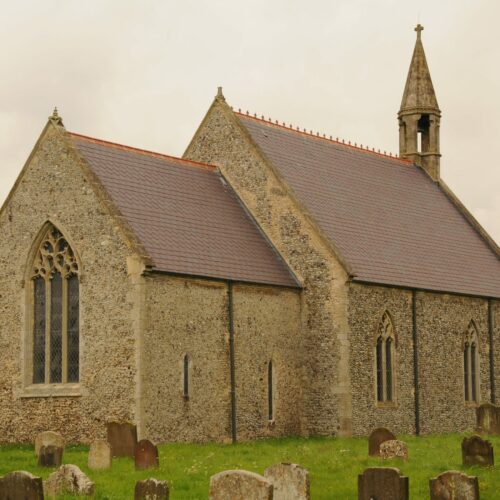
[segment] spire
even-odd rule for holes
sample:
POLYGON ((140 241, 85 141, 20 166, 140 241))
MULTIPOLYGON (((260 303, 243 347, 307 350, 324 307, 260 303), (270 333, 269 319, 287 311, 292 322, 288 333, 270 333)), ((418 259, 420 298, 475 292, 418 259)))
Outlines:
POLYGON ((409 70, 402 100, 401 105, 400 113, 417 108, 431 111, 440 112, 426 59, 421 37, 421 33, 424 28, 419 24, 414 28, 417 33, 417 38, 409 70))
POLYGON ((415 29, 417 37, 402 99, 401 106, 398 114, 400 135, 400 156, 411 160, 416 164, 422 167, 435 181, 439 180, 440 159, 439 132, 441 114, 430 75, 421 38, 421 33, 424 28, 419 23, 415 29))

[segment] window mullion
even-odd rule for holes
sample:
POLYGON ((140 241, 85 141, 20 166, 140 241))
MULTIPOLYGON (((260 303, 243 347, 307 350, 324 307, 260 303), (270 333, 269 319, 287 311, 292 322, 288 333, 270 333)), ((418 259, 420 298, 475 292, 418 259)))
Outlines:
POLYGON ((51 320, 51 280, 49 275, 46 279, 46 311, 45 334, 45 376, 44 383, 50 383, 50 365, 51 361, 50 350, 51 320))
POLYGON ((386 378, 387 380, 386 363, 386 345, 387 339, 383 337, 382 344, 382 399, 384 402, 387 401, 386 378))
POLYGON ((64 276, 62 279, 62 383, 67 383, 68 363, 68 355, 67 357, 68 349, 68 281, 64 276))
POLYGON ((472 402, 472 393, 473 395, 472 386, 473 379, 472 376, 472 358, 471 354, 472 348, 471 350, 471 345, 470 343, 467 350, 468 364, 469 369, 468 376, 468 400, 472 402))

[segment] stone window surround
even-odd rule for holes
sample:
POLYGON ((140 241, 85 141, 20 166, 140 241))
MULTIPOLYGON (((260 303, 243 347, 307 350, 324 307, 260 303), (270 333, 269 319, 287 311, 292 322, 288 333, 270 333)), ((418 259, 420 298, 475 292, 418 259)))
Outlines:
POLYGON ((374 384, 374 395, 375 407, 380 409, 385 408, 397 408, 396 377, 395 367, 397 366, 396 358, 397 354, 397 338, 392 318, 388 310, 384 310, 380 317, 373 339, 373 362, 374 384), (377 372, 377 341, 382 338, 382 375, 383 401, 378 400, 377 372), (386 396, 387 385, 386 380, 387 375, 386 364, 386 340, 391 339, 390 347, 391 351, 391 371, 392 381, 391 385, 392 399, 387 401, 386 396))
POLYGON ((471 320, 463 336, 462 351, 462 375, 463 387, 462 392, 465 406, 470 407, 477 407, 480 403, 480 366, 479 343, 479 338, 477 328, 474 321, 471 320), (469 346, 475 344, 475 353, 474 357, 475 365, 475 384, 476 398, 473 400, 472 393, 472 350, 469 346), (465 362, 464 355, 467 355, 468 359, 468 400, 465 396, 465 362))
MULTIPOLYGON (((60 224, 49 219, 44 224, 34 240, 28 257, 24 281, 25 296, 23 307, 24 324, 21 355, 22 373, 22 389, 15 394, 21 398, 52 397, 82 397, 82 387, 80 382, 50 383, 33 383, 33 338, 34 316, 34 293, 33 264, 38 253, 40 246, 51 228, 57 229, 65 238, 72 250, 77 264, 81 298, 82 268, 81 261, 72 239, 68 236, 68 232, 62 228, 60 224)), ((81 348, 81 334, 80 336, 79 364, 80 374, 82 357, 81 348)), ((81 308, 78 313, 81 314, 81 308)))

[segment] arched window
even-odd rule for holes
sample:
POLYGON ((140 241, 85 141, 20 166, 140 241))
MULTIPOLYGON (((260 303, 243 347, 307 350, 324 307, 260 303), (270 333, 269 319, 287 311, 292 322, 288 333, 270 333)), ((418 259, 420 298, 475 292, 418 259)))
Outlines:
POLYGON ((463 352, 464 396, 465 401, 470 402, 478 402, 479 387, 478 368, 479 363, 478 354, 478 338, 476 326, 473 321, 471 321, 466 332, 463 345, 463 352))
POLYGON ((274 402, 273 397, 274 399, 273 390, 273 366, 272 361, 269 361, 268 366, 268 418, 270 421, 274 420, 274 402))
POLYGON ((32 266, 33 329, 32 334, 32 380, 32 384, 74 383, 79 381, 79 268, 74 252, 67 241, 58 229, 50 225, 37 249, 32 266))
POLYGON ((394 357, 395 341, 393 324, 389 315, 386 311, 383 315, 378 327, 376 339, 375 352, 376 388, 376 394, 377 402, 381 403, 386 402, 392 402, 394 399, 394 357))
POLYGON ((189 358, 187 354, 184 356, 183 365, 183 396, 185 400, 189 399, 189 358))

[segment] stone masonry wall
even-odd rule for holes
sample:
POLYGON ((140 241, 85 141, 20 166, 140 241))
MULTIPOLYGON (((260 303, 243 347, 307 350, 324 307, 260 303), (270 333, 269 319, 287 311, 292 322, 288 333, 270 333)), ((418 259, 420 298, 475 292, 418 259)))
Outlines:
POLYGON ((493 314, 494 336, 494 366, 495 388, 495 400, 497 405, 500 404, 500 300, 492 300, 493 314))
MULTIPOLYGON (((147 321, 149 325, 144 332, 143 355, 142 403, 144 419, 144 436, 156 442, 177 441, 230 441, 231 433, 230 377, 228 311, 228 286, 224 282, 159 275, 150 275, 147 280, 147 321), (186 353, 189 357, 189 400, 183 396, 183 361, 186 353)), ((300 294, 296 291, 264 286, 235 285, 233 289, 236 366, 237 422, 238 439, 243 440, 269 435, 299 434, 300 428, 297 412, 292 411, 300 403, 300 366, 297 360, 297 344, 300 340, 300 294), (272 358, 276 365, 276 424, 270 429, 267 418, 267 361, 272 358)))
MULTIPOLYGON (((351 345, 351 378, 353 389, 353 411, 354 433, 360 435, 369 433, 374 427, 385 426, 398 433, 411 433, 415 432, 412 321, 412 300, 411 291, 387 287, 369 286, 353 283, 350 287, 350 300, 349 315, 352 336, 351 345), (375 342, 377 325, 386 309, 393 320, 397 340, 395 381, 396 385, 396 401, 393 407, 381 407, 376 403, 375 382, 375 342)), ((420 426, 422 434, 473 430, 475 423, 475 406, 464 402, 463 375, 463 337, 471 320, 475 322, 478 331, 479 345, 480 402, 490 401, 489 353, 487 299, 418 291, 417 296, 417 316, 420 400, 420 426)), ((499 347, 495 347, 497 360, 499 347)))
POLYGON ((135 397, 134 390, 136 377, 135 340, 130 312, 133 308, 131 292, 126 263, 130 251, 125 244, 118 227, 100 202, 63 138, 61 131, 50 125, 46 134, 0 218, 0 424, 0 442, 32 442, 36 433, 48 429, 61 432, 68 442, 87 442, 104 435, 106 419, 135 419, 135 397), (25 326, 30 314, 26 309, 25 272, 30 264, 27 260, 34 241, 44 224, 49 218, 65 235, 81 258, 80 307, 80 373, 79 396, 63 397, 26 397, 25 380, 29 380, 31 374, 24 374, 24 342, 30 339, 30 332, 25 333, 25 326))
POLYGON ((268 237, 282 255, 303 285, 302 324, 303 347, 308 356, 303 368, 303 387, 307 389, 303 407, 293 410, 302 414, 304 432, 312 434, 349 434, 351 430, 351 402, 349 376, 349 341, 347 317, 347 290, 345 284, 347 276, 329 246, 314 227, 282 181, 268 164, 238 124, 235 116, 225 103, 217 99, 207 115, 186 152, 184 157, 217 165, 228 179, 268 237))

